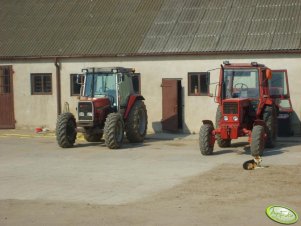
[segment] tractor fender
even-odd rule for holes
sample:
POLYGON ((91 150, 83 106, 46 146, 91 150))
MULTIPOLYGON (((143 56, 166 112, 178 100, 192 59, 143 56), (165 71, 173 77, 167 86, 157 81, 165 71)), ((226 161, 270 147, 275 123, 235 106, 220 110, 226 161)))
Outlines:
POLYGON ((211 125, 214 129, 214 125, 212 121, 210 120, 202 120, 203 124, 208 124, 211 125))
POLYGON ((133 106, 137 100, 145 100, 145 98, 143 96, 139 95, 131 95, 128 100, 128 101, 125 113, 124 114, 124 119, 128 119, 127 118, 133 106))

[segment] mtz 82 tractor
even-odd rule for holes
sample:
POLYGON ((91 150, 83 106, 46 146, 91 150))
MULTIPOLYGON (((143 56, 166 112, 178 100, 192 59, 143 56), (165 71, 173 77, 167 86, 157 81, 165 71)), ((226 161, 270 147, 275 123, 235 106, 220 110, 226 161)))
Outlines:
POLYGON ((134 92, 133 85, 133 79, 135 74, 133 69, 118 67, 111 68, 89 68, 81 70, 84 74, 80 78, 78 82, 82 85, 80 98, 77 109, 78 117, 78 123, 73 114, 69 112, 63 113, 58 117, 56 127, 56 133, 57 141, 60 147, 67 148, 72 147, 75 142, 77 134, 77 127, 83 128, 84 138, 89 142, 96 142, 101 140, 103 133, 106 146, 112 149, 118 149, 122 146, 125 131, 128 141, 134 143, 139 142, 143 142, 146 134, 147 126, 147 113, 143 96, 134 92))
POLYGON ((277 125, 277 118, 278 110, 274 100, 271 96, 269 90, 269 81, 272 77, 272 71, 264 65, 253 62, 250 64, 233 64, 226 61, 221 65, 219 81, 216 88, 218 93, 215 100, 218 104, 215 123, 215 129, 213 122, 209 120, 203 120, 203 124, 200 129, 199 138, 199 144, 200 150, 203 155, 208 155, 212 154, 215 141, 217 141, 219 147, 230 147, 232 139, 236 139, 243 136, 248 136, 249 138, 251 153, 254 157, 262 156, 265 147, 272 147, 275 145, 277 125))

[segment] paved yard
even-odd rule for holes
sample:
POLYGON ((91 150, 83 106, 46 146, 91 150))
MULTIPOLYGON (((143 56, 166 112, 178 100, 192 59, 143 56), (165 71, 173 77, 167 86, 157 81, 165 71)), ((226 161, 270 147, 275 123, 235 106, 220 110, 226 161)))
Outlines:
MULTIPOLYGON (((264 216, 265 204, 261 202, 266 198, 273 203, 273 199, 269 194, 271 188, 277 189, 275 200, 284 202, 301 214, 301 138, 281 138, 276 148, 267 150, 262 163, 268 168, 251 171, 244 171, 241 164, 250 158, 248 146, 245 138, 234 142, 231 148, 221 149, 215 148, 215 155, 203 157, 198 150, 197 135, 181 136, 163 134, 149 137, 144 144, 133 145, 126 143, 121 150, 108 150, 103 143, 87 143, 81 140, 72 149, 62 149, 58 147, 53 136, 45 136, 21 131, 0 131, 0 224, 15 225, 42 225, 64 225, 170 225, 201 225, 201 221, 207 225, 236 225, 230 211, 236 208, 240 212, 247 208, 263 209, 263 214, 259 218, 258 224, 266 220, 265 225, 275 224, 264 216), (219 214, 214 204, 222 203, 223 212, 225 220, 211 215, 215 213, 219 214), (282 197, 283 185, 286 189, 287 199, 280 199, 276 197, 282 197), (252 195, 258 192, 259 196, 247 197, 246 192, 249 188, 252 195), (205 213, 211 216, 212 220, 202 217, 205 213), (60 215, 55 221, 52 214, 60 215), (246 202, 236 202, 244 197, 246 202), (198 199, 203 203, 195 206, 198 199), (251 202, 258 198, 258 202, 251 202), (177 204, 183 207, 176 208, 177 204), (299 191, 295 190, 299 185, 299 191), (213 180, 209 179, 218 176, 213 180)), ((245 222, 244 217, 239 217, 237 222, 245 222)))

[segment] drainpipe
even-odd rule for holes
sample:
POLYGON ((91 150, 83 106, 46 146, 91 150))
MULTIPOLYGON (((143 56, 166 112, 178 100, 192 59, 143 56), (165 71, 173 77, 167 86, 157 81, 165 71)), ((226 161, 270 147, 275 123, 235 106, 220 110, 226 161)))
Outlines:
POLYGON ((56 83, 57 99, 57 115, 60 115, 61 113, 61 78, 60 65, 60 61, 59 63, 58 58, 55 58, 55 64, 54 62, 56 69, 56 83))

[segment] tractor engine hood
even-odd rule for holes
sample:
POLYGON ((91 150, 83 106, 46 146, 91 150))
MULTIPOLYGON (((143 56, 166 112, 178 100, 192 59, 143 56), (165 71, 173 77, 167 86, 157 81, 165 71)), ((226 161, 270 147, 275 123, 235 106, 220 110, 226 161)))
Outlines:
POLYGON ((225 122, 234 123, 232 122, 237 123, 241 122, 244 108, 249 106, 250 102, 250 99, 246 98, 231 98, 229 99, 223 100, 222 107, 223 105, 222 109, 223 121, 225 122))
POLYGON ((111 105, 109 98, 94 98, 91 100, 82 100, 78 102, 78 117, 79 121, 94 121, 94 119, 98 119, 98 120, 103 116, 104 112, 104 110, 109 109, 111 105))

